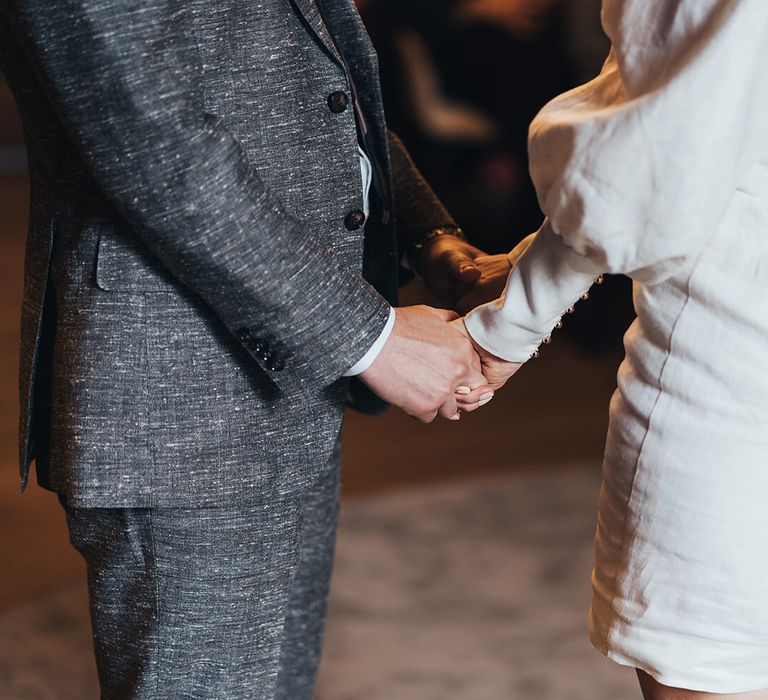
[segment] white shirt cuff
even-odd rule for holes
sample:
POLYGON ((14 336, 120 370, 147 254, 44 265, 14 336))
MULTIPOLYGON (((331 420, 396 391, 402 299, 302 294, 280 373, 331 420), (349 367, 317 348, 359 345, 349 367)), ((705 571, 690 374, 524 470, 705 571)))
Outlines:
POLYGON ((394 308, 391 308, 389 317, 380 335, 363 357, 342 376, 349 377, 359 375, 370 367, 377 358, 391 334, 395 324, 396 314, 394 308))

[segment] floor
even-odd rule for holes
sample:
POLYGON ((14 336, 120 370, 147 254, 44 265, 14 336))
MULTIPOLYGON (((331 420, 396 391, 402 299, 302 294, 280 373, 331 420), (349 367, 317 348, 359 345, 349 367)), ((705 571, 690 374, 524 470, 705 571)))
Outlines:
MULTIPOLYGON (((600 476, 587 466, 583 468, 534 470, 484 476, 357 497, 347 501, 342 516, 325 646, 315 700, 639 700, 633 671, 609 663, 592 648, 585 632, 585 613, 591 593, 589 582, 595 504, 600 476)), ((91 651, 85 587, 81 581, 60 588, 54 595, 0 613, 0 696, 5 700, 80 700, 97 697, 97 680, 91 651)))

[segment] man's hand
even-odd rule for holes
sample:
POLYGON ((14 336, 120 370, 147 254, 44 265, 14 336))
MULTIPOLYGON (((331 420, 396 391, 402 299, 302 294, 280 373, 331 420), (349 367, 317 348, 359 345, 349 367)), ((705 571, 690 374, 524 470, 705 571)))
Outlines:
POLYGON ((510 272, 518 263, 532 243, 533 236, 528 236, 518 243, 512 251, 506 254, 494 255, 485 255, 474 258, 474 263, 480 271, 480 275, 473 285, 466 288, 453 306, 460 314, 465 314, 478 306, 500 297, 505 287, 510 272))
POLYGON ((489 255, 456 236, 443 235, 435 238, 428 242, 421 253, 419 260, 419 270, 426 287, 434 294, 440 303, 463 314, 480 305, 498 298, 504 289, 509 273, 516 259, 518 248, 510 254, 489 255))
POLYGON ((466 335, 449 322, 457 318, 455 313, 423 306, 396 308, 396 321, 392 333, 375 361, 360 377, 378 396, 424 422, 431 422, 438 414, 446 418, 456 420, 458 415, 456 392, 460 386, 478 390, 488 385, 480 370, 480 359, 466 335))
POLYGON ((512 264, 508 254, 484 255, 474 259, 474 263, 480 271, 480 275, 473 284, 464 288, 456 300, 453 306, 459 313, 465 314, 476 307, 498 298, 504 289, 512 264))
POLYGON ((480 278, 482 273, 474 260, 485 255, 484 252, 458 237, 450 235, 440 235, 427 242, 420 254, 418 262, 419 273, 427 288, 441 304, 453 308, 458 298, 473 286, 480 278))

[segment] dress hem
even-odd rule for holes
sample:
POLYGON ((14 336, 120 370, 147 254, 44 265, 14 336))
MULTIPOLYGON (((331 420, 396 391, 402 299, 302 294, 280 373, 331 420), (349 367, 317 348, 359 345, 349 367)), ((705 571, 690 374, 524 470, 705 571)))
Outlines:
POLYGON ((668 687, 692 691, 719 694, 733 694, 759 692, 768 689, 768 676, 747 686, 743 685, 743 673, 738 674, 741 685, 724 683, 720 684, 706 683, 692 676, 651 668, 647 665, 622 654, 614 650, 603 640, 590 635, 590 642, 595 649, 609 660, 621 666, 635 668, 646 673, 658 682, 668 687))

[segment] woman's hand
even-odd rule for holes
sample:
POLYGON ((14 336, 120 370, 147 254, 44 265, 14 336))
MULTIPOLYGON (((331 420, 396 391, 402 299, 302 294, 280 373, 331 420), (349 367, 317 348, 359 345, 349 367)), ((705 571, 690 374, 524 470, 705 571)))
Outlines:
POLYGON ((523 362, 510 362, 491 354, 470 338, 481 360, 482 370, 488 384, 494 391, 501 388, 522 366, 523 362))
POLYGON ((458 298, 454 306, 459 313, 465 314, 478 306, 499 298, 504 290, 511 270, 513 269, 532 243, 534 236, 530 235, 518 243, 513 250, 506 254, 476 256, 473 261, 475 268, 479 270, 479 274, 472 284, 465 286, 463 292, 458 298))
POLYGON ((452 321, 453 326, 467 337, 472 343, 481 361, 482 372, 487 384, 479 387, 463 386, 458 388, 456 392, 456 402, 460 411, 473 411, 487 404, 493 397, 495 391, 499 389, 519 370, 523 363, 510 362, 491 354, 473 340, 467 331, 462 318, 452 321))

